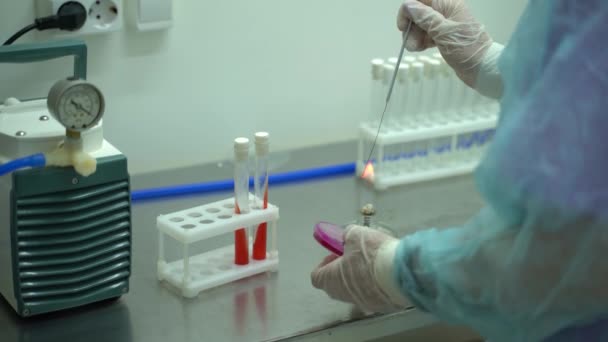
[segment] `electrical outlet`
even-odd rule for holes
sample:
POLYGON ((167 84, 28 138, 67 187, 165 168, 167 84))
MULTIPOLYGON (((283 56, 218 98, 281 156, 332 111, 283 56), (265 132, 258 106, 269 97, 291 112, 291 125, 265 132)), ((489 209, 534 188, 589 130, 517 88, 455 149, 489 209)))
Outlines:
POLYGON ((42 17, 56 14, 60 7, 66 3, 71 2, 81 3, 87 10, 88 14, 87 18, 82 28, 76 31, 52 31, 59 35, 66 35, 71 36, 75 35, 98 34, 120 31, 123 27, 123 0, 36 0, 36 12, 37 17, 42 17))

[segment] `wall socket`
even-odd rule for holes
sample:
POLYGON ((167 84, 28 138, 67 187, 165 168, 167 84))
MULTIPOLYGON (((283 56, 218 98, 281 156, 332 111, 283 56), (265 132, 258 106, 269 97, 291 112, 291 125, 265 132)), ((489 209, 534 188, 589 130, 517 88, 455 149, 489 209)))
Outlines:
POLYGON ((65 3, 74 2, 82 4, 87 9, 88 15, 84 25, 80 30, 74 31, 50 31, 59 35, 70 36, 92 34, 97 34, 113 32, 122 30, 124 18, 123 13, 123 0, 36 0, 36 17, 42 17, 56 14, 60 7, 65 3))

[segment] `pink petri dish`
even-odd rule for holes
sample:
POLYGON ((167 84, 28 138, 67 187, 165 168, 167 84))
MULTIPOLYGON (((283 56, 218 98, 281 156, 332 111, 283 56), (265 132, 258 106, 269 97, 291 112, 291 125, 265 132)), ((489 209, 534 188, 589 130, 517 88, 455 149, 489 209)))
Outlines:
POLYGON ((342 256, 344 251, 344 229, 342 226, 326 222, 320 222, 315 225, 313 235, 317 242, 331 252, 337 255, 342 256))

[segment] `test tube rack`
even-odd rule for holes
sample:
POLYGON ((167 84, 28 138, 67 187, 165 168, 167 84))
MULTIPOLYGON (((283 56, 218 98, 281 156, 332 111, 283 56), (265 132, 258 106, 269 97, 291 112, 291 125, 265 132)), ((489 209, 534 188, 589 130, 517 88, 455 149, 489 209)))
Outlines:
POLYGON ((470 109, 473 114, 452 120, 429 120, 425 123, 417 126, 407 125, 380 129, 380 134, 375 123, 361 123, 358 151, 357 174, 372 184, 379 190, 385 190, 391 187, 471 173, 476 168, 493 136, 497 122, 498 104, 488 104, 470 109), (373 167, 373 176, 364 176, 368 154, 372 146, 376 140, 375 152, 371 159, 373 167))
MULTIPOLYGON (((279 259, 277 244, 277 222, 279 218, 279 208, 269 203, 267 209, 255 209, 252 205, 252 209, 249 213, 234 214, 234 198, 220 201, 164 215, 157 217, 157 226, 159 233, 159 258, 157 264, 158 279, 166 282, 181 290, 182 297, 195 298, 200 292, 260 273, 278 271, 279 259), (255 260, 251 258, 248 265, 234 265, 234 244, 197 255, 189 256, 190 245, 218 236, 231 233, 241 228, 255 227, 267 221, 270 232, 270 246, 265 260, 255 260), (165 250, 165 237, 170 237, 182 245, 183 258, 170 262, 166 261, 165 250)), ((253 201, 252 194, 249 199, 253 201)))

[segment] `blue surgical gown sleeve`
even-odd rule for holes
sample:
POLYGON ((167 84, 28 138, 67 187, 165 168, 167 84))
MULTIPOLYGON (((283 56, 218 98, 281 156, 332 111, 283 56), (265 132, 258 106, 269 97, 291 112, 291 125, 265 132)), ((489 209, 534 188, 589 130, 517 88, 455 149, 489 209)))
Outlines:
POLYGON ((468 325, 493 342, 510 341, 577 341, 575 330, 584 327, 595 328, 593 337, 579 339, 587 341, 608 341, 608 324, 597 323, 608 317, 608 208, 608 43, 608 2, 601 0, 576 1, 564 0, 539 0, 530 2, 516 32, 502 54, 499 65, 505 86, 499 123, 493 143, 475 174, 477 186, 487 205, 464 226, 424 230, 404 238, 400 243, 395 259, 395 278, 400 288, 416 306, 452 323, 468 325))

